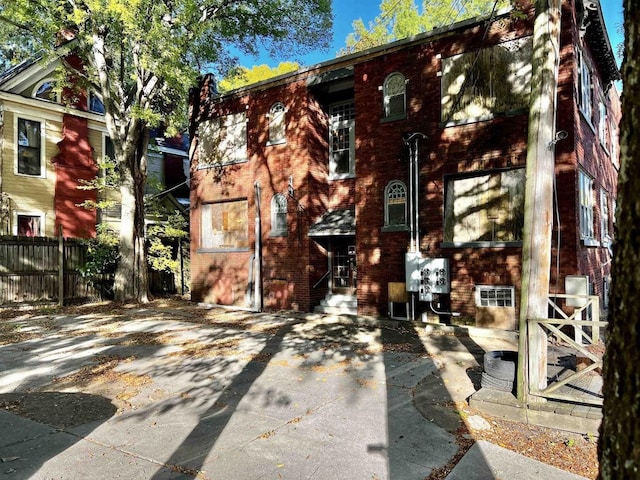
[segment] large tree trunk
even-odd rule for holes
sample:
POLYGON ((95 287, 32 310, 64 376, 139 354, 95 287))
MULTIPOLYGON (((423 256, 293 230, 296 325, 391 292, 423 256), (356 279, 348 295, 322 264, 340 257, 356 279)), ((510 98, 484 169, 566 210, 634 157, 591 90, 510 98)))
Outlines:
POLYGON ((622 72, 624 85, 620 141, 621 145, 621 166, 618 189, 615 254, 612 270, 613 280, 610 301, 609 324, 604 362, 604 416, 599 439, 600 479, 605 480, 640 479, 640 297, 638 293, 640 289, 640 138, 634 128, 640 125, 640 66, 638 44, 640 40, 640 12, 632 0, 625 0, 625 58, 622 72))
POLYGON ((147 254, 145 240, 144 194, 147 172, 147 148, 149 136, 147 129, 143 127, 145 133, 140 134, 137 149, 131 154, 120 162, 121 170, 121 184, 120 188, 122 207, 119 249, 120 256, 115 275, 114 289, 115 300, 120 302, 131 301, 144 303, 148 302, 148 287, 147 254))

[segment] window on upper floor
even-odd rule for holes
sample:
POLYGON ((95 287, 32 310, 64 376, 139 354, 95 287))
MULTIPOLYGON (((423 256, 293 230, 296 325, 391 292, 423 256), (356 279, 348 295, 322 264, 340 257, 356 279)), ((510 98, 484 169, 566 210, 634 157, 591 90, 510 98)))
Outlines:
POLYGON ((452 124, 489 119, 501 114, 525 112, 528 107, 530 94, 532 42, 531 37, 524 37, 482 49, 468 52, 442 59, 441 98, 441 121, 447 124, 452 124))
POLYGON ((16 173, 23 175, 36 176, 44 176, 43 147, 43 131, 41 122, 22 118, 18 118, 17 127, 17 141, 18 147, 17 152, 16 173))
POLYGON ((330 106, 330 161, 329 170, 331 179, 336 179, 352 177, 355 175, 355 105, 352 101, 345 103, 337 104, 330 106))
POLYGON ((198 128, 198 159, 200 168, 206 168, 210 166, 216 166, 247 162, 247 121, 245 111, 213 119, 207 120, 201 123, 198 128))
POLYGON ((580 232, 580 236, 587 246, 595 242, 594 235, 594 194, 593 179, 580 169, 579 174, 579 202, 580 216, 579 220, 580 232))
POLYGON ((384 193, 385 199, 385 217, 384 230, 405 230, 407 225, 407 189, 404 183, 397 180, 393 180, 386 185, 384 193))
POLYGON ((104 104, 102 100, 98 94, 92 91, 90 91, 87 99, 88 103, 88 107, 89 111, 94 113, 101 114, 105 114, 105 109, 104 104))
POLYGON ((611 118, 610 122, 610 126, 609 130, 610 134, 610 155, 612 163, 614 167, 619 168, 619 154, 617 129, 615 123, 611 118))
POLYGON ((396 72, 389 75, 385 80, 383 85, 384 107, 384 118, 389 120, 406 118, 406 78, 400 73, 396 72))
POLYGON ((445 209, 444 241, 459 244, 478 242, 517 242, 522 240, 522 231, 524 219, 524 200, 525 168, 517 168, 508 170, 449 178, 446 182, 445 209))
POLYGON ((601 188, 600 195, 600 209, 601 231, 601 241, 603 245, 608 245, 611 240, 609 229, 609 197, 607 191, 601 188))
POLYGON ((579 108, 589 123, 593 123, 593 109, 592 86, 592 72, 588 63, 582 50, 577 50, 578 66, 578 102, 579 108))
POLYGON ((56 88, 56 84, 54 80, 48 79, 39 83, 36 87, 33 92, 33 97, 39 99, 57 103, 59 102, 60 97, 59 93, 56 88))
POLYGON ((278 193, 272 197, 271 204, 271 236, 287 236, 288 232, 287 219, 287 198, 284 194, 278 193))
POLYGON ((248 224, 248 201, 244 199, 230 201, 204 204, 201 207, 201 226, 200 249, 226 250, 245 250, 249 247, 248 224))
POLYGON ((17 213, 15 219, 14 234, 20 236, 35 237, 43 235, 44 217, 42 214, 35 214, 31 213, 27 214, 17 213))
POLYGON ((269 124, 269 139, 268 144, 271 145, 285 143, 286 141, 286 121, 285 123, 286 108, 280 101, 271 106, 268 116, 269 124))
POLYGON ((605 150, 609 151, 609 121, 606 106, 602 100, 599 103, 598 136, 601 144, 605 150))

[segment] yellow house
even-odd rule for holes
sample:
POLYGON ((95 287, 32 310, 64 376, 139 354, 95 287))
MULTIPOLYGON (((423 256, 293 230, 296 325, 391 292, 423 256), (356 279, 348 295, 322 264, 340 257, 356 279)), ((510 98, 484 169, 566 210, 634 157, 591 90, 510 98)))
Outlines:
POLYGON ((60 60, 48 64, 30 59, 0 75, 0 235, 49 236, 57 235, 61 229, 65 237, 95 237, 96 213, 78 205, 86 200, 95 200, 96 191, 77 189, 82 181, 94 179, 97 172, 96 159, 104 154, 108 140, 101 101, 94 95, 75 94, 74 104, 61 104, 60 90, 56 88, 56 70, 60 65, 60 60))

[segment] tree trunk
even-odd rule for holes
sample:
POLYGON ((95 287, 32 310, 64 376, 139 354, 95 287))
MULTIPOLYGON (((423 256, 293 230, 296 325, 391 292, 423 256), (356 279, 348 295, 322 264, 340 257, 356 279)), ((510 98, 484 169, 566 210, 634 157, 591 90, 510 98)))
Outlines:
POLYGON ((599 454, 601 480, 617 480, 640 479, 640 298, 637 293, 640 289, 640 140, 634 128, 640 125, 640 66, 638 44, 640 40, 640 12, 632 0, 625 0, 625 58, 622 73, 624 85, 620 134, 621 169, 619 175, 615 241, 607 341, 604 362, 604 418, 600 429, 599 454))
POLYGON ((119 250, 120 256, 115 275, 114 289, 115 300, 120 302, 131 301, 144 303, 148 302, 148 287, 147 254, 145 239, 144 193, 147 173, 147 158, 148 132, 145 127, 141 127, 145 133, 140 134, 137 148, 127 158, 123 158, 119 163, 121 167, 121 184, 120 188, 122 209, 120 229, 120 235, 119 250))

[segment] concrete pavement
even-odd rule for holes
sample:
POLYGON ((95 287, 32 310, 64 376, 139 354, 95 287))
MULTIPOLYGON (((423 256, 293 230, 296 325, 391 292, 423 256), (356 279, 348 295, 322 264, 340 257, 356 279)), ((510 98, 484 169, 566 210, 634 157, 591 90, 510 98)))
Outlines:
MULTIPOLYGON (((459 450, 454 433, 462 421, 446 404, 468 398, 475 390, 470 373, 482 351, 514 346, 509 338, 434 336, 399 323, 314 315, 294 316, 226 311, 199 311, 193 318, 182 310, 133 309, 117 319, 103 314, 42 316, 14 322, 29 334, 24 341, 0 346, 0 454, 0 478, 15 479, 300 479, 423 479, 449 462, 459 450)), ((573 480, 581 478, 484 442, 477 442, 446 479, 546 478, 573 480)))

